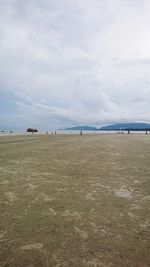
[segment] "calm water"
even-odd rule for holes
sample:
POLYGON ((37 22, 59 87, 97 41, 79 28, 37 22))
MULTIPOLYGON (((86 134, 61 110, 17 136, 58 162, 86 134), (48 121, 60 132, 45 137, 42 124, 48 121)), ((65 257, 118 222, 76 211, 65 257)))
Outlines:
MULTIPOLYGON (((121 131, 122 132, 118 131, 82 131, 82 134, 118 134, 122 133, 127 134, 129 133, 126 131, 125 132, 121 131)), ((11 134, 10 131, 0 132, 0 136, 13 135, 32 135, 32 133, 28 133, 25 131, 16 131, 14 130, 11 134)), ((65 134, 80 134, 80 133, 79 129, 78 131, 72 130, 74 131, 68 130, 57 130, 56 132, 58 135, 65 134)), ((40 134, 47 134, 51 135, 53 134, 54 136, 55 132, 56 131, 52 130, 48 130, 50 131, 40 131, 37 133, 33 133, 33 135, 40 134)), ((131 131, 130 135, 131 134, 145 134, 145 131, 131 131)), ((150 132, 149 133, 150 135, 150 132)))

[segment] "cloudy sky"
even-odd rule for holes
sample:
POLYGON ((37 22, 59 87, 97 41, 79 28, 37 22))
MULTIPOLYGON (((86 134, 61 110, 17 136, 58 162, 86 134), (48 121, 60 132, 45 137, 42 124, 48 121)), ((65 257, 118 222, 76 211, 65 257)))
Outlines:
POLYGON ((45 129, 51 129, 77 125, 90 125, 101 126, 109 123, 120 122, 131 122, 135 121, 150 122, 150 5, 150 0, 144 0, 25 0, 0 0, 0 124, 0 128, 4 127, 23 128, 33 126, 45 129))

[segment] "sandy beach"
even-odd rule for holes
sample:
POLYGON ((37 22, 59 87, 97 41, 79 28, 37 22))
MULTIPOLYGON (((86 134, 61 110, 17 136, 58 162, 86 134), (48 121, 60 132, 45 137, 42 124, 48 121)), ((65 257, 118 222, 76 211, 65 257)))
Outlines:
POLYGON ((0 136, 0 212, 1 216, 0 225, 0 266, 4 267, 46 267, 56 266, 87 267, 148 267, 150 260, 150 249, 149 245, 150 235, 150 150, 150 136, 142 134, 119 135, 115 134, 101 134, 73 135, 58 135, 0 136))

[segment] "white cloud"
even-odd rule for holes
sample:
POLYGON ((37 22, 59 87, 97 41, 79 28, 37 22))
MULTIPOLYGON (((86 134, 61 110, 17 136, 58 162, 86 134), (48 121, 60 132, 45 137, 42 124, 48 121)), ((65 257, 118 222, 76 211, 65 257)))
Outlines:
POLYGON ((0 71, 1 92, 13 93, 16 98, 16 112, 11 115, 11 119, 26 126, 29 121, 38 124, 41 119, 44 128, 48 123, 54 127, 60 127, 76 123, 100 125, 110 122, 126 120, 126 121, 139 120, 150 122, 150 112, 149 108, 150 98, 150 78, 149 74, 150 56, 150 22, 149 11, 150 1, 129 0, 125 1, 117 0, 107 0, 103 1, 95 0, 60 0, 56 1, 50 0, 21 0, 6 0, 0 2, 0 58, 1 62, 0 71))

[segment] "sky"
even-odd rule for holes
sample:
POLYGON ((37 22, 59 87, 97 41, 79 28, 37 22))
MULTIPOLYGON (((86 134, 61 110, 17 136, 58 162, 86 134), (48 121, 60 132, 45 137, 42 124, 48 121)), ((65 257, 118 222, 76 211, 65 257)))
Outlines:
POLYGON ((49 0, 0 0, 0 125, 0 129, 4 128, 23 129, 27 127, 37 127, 41 129, 57 129, 77 125, 90 125, 100 127, 104 125, 119 122, 150 122, 150 4, 150 0, 49 0))

